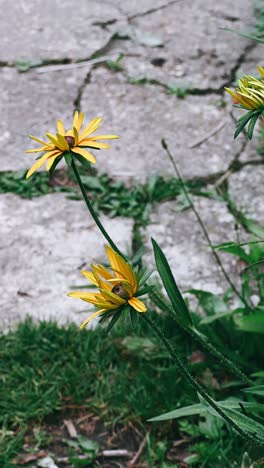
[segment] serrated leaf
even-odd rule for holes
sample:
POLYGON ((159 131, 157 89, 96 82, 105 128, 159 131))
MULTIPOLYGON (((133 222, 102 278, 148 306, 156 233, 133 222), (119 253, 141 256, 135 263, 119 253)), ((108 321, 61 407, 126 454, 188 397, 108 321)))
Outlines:
POLYGON ((160 276, 167 293, 172 305, 174 313, 178 316, 177 317, 183 321, 185 325, 192 325, 191 317, 189 311, 181 294, 178 288, 165 255, 157 243, 153 238, 152 241, 156 265, 160 276))

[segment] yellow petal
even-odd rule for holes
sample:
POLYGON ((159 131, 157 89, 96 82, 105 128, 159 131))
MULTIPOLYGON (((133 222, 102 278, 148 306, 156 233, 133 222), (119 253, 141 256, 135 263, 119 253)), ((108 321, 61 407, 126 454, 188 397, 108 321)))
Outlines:
POLYGON ((98 311, 93 313, 90 317, 81 324, 80 329, 82 329, 92 320, 97 316, 107 311, 104 309, 102 309, 98 311))
POLYGON ((119 139, 120 137, 121 136, 113 135, 96 135, 90 138, 94 140, 107 139, 119 139))
POLYGON ((89 123, 85 128, 81 134, 80 137, 80 141, 81 141, 86 137, 97 130, 102 120, 102 118, 96 118, 89 122, 89 123))
POLYGON ((133 297, 127 301, 137 312, 146 312, 147 310, 147 309, 144 303, 135 297, 133 297))
POLYGON ((104 290, 105 289, 100 289, 100 291, 105 300, 106 300, 117 305, 117 306, 125 304, 127 301, 120 297, 110 291, 104 290))
POLYGON ((26 175, 26 179, 27 179, 43 165, 48 158, 48 154, 45 154, 38 160, 37 161, 29 170, 26 175))
POLYGON ((81 155, 82 156, 88 161, 93 164, 97 163, 96 162, 96 158, 90 153, 86 150, 82 148, 76 147, 74 147, 70 150, 73 152, 81 155))
POLYGON ((126 279, 131 285, 135 293, 137 289, 137 277, 133 270, 133 268, 118 254, 112 249, 108 246, 106 246, 106 252, 111 266, 116 273, 116 276, 120 278, 120 277, 126 279))
POLYGON ((74 126, 73 129, 73 133, 75 141, 75 146, 78 146, 79 139, 79 135, 77 130, 74 126))
POLYGON ((100 293, 95 293, 81 292, 75 291, 67 294, 70 297, 81 299, 87 302, 89 302, 96 305, 99 301, 103 299, 100 293))
POLYGON ((86 270, 81 270, 81 274, 93 284, 97 286, 98 288, 99 284, 98 286, 98 282, 97 280, 92 272, 84 271, 86 270))
POLYGON ((89 147, 93 148, 102 149, 109 149, 110 147, 110 145, 104 143, 100 143, 94 142, 91 140, 83 140, 83 141, 79 143, 79 146, 89 147))
POLYGON ((78 132, 79 132, 83 122, 84 117, 84 113, 82 112, 78 113, 78 111, 75 111, 73 121, 73 127, 75 127, 78 132))
POLYGON ((46 165, 46 169, 48 172, 51 168, 57 157, 58 158, 60 155, 60 153, 56 153, 58 154, 55 154, 55 156, 49 157, 49 158, 46 165))
POLYGON ((262 67, 258 65, 257 68, 259 72, 262 77, 263 79, 264 77, 264 71, 263 67, 262 67))
POLYGON ((32 135, 29 135, 30 138, 35 141, 43 145, 47 145, 50 144, 32 135))
POLYGON ((109 279, 113 279, 113 276, 104 266, 100 265, 96 265, 92 264, 91 266, 93 271, 101 275, 104 279, 109 280, 109 279))
POLYGON ((59 118, 57 121, 57 129, 59 134, 64 135, 65 133, 65 128, 63 123, 59 118))
POLYGON ((65 140, 64 136, 63 136, 58 133, 57 134, 57 139, 60 146, 59 147, 62 151, 66 151, 69 150, 69 146, 67 140, 65 140))
POLYGON ((46 133, 46 135, 49 139, 55 146, 56 147, 60 149, 63 149, 57 139, 55 135, 48 133, 46 133))
POLYGON ((237 94, 232 90, 230 88, 226 88, 225 86, 225 89, 235 100, 236 101, 242 105, 249 110, 252 110, 252 106, 251 106, 245 102, 243 98, 237 94))
POLYGON ((42 152, 46 150, 46 146, 40 148, 38 149, 34 149, 26 150, 25 153, 35 153, 42 152))

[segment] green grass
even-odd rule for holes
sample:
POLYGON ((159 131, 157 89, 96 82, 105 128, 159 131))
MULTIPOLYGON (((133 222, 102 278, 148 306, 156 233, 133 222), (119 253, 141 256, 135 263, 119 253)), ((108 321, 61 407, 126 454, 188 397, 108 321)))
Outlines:
MULTIPOLYGON (((177 440, 183 436, 190 437, 189 455, 198 463, 190 466, 204 467, 208 466, 226 468, 226 460, 238 460, 242 455, 243 443, 226 428, 219 427, 216 418, 191 418, 159 424, 148 423, 146 419, 175 408, 197 402, 197 396, 184 383, 166 353, 152 336, 145 323, 140 319, 134 330, 125 316, 107 337, 102 327, 92 330, 80 332, 76 326, 72 325, 67 328, 62 328, 55 324, 45 322, 35 325, 29 320, 19 325, 16 330, 0 337, 0 423, 2 427, 0 434, 0 466, 11 467, 13 458, 22 448, 24 436, 29 427, 38 426, 50 415, 64 416, 68 403, 87 406, 87 412, 91 411, 99 415, 106 425, 133 423, 144 433, 149 432, 149 438, 143 459, 151 466, 170 466, 163 463, 165 454, 172 444, 172 440, 177 440)), ((194 343, 186 343, 172 326, 170 318, 164 315, 155 317, 173 341, 180 355, 186 358, 195 348, 194 343)), ((221 374, 221 368, 209 358, 206 362, 189 366, 193 373, 202 376, 208 366, 214 370, 216 376, 221 374)), ((216 393, 226 394, 225 390, 216 393)))
MULTIPOLYGON (((163 201, 177 198, 182 192, 182 187, 180 181, 174 177, 151 176, 146 183, 133 185, 133 190, 122 182, 113 180, 107 174, 98 174, 94 173, 90 174, 84 169, 80 167, 83 183, 89 194, 93 203, 94 208, 99 212, 104 212, 112 217, 117 216, 129 217, 134 219, 143 226, 148 222, 150 212, 154 204, 163 201)), ((59 184, 56 179, 51 182, 48 172, 37 173, 28 180, 25 179, 26 170, 17 172, 4 172, 0 173, 0 193, 14 193, 25 198, 31 198, 45 195, 49 193, 60 192, 66 192, 68 198, 79 200, 81 197, 78 189, 74 182, 73 174, 71 172, 65 173, 66 181, 59 184)), ((192 193, 204 195, 201 190, 205 184, 198 181, 190 182, 185 183, 192 193)), ((187 207, 179 199, 178 209, 187 207)))

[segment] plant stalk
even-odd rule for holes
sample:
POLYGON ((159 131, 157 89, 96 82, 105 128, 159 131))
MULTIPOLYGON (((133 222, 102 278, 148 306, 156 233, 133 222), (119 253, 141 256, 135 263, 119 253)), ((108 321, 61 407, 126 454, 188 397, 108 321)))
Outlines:
POLYGON ((236 367, 234 363, 227 358, 208 341, 207 341, 192 327, 188 327, 183 324, 178 318, 171 308, 159 295, 152 291, 151 296, 154 302, 162 310, 164 310, 172 314, 177 324, 186 335, 188 335, 198 343, 204 349, 221 362, 221 364, 225 367, 234 375, 242 381, 245 385, 249 386, 253 386, 254 382, 243 373, 240 369, 236 367))
POLYGON ((192 199, 189 194, 178 168, 165 140, 163 138, 161 141, 162 145, 168 156, 172 164, 176 174, 178 178, 181 183, 184 194, 188 202, 190 207, 193 211, 201 228, 211 250, 217 263, 221 270, 223 275, 230 286, 234 292, 237 296, 243 303, 248 309, 252 309, 244 298, 240 293, 226 271, 218 254, 215 250, 212 243, 205 226, 197 210, 196 209, 192 199))
POLYGON ((123 255, 109 235, 103 226, 98 217, 88 197, 84 186, 81 179, 78 169, 74 160, 74 157, 72 157, 72 167, 75 177, 80 188, 87 207, 97 226, 109 244, 113 249, 117 253, 125 259, 124 255, 123 255))
POLYGON ((243 431, 225 412, 217 403, 204 389, 192 376, 181 360, 177 355, 173 347, 162 331, 154 321, 146 314, 139 314, 145 320, 155 333, 169 353, 176 365, 178 369, 181 373, 186 379, 189 383, 191 387, 201 395, 208 404, 211 407, 221 416, 223 420, 231 426, 240 436, 254 444, 263 445, 255 437, 248 433, 243 431))

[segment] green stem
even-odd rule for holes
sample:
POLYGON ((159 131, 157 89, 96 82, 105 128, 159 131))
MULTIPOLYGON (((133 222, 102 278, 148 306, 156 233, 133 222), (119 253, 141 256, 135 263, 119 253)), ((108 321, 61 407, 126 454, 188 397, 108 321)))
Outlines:
POLYGON ((106 230, 105 230, 96 213, 88 197, 84 186, 81 179, 78 169, 74 160, 74 155, 72 158, 72 168, 76 179, 80 188, 87 207, 96 224, 107 241, 112 248, 121 256, 125 259, 124 255, 122 254, 114 242, 108 234, 106 230))
POLYGON ((180 172, 170 151, 165 140, 163 138, 161 141, 162 145, 166 152, 172 164, 176 174, 178 178, 181 183, 184 195, 189 204, 190 207, 195 215, 198 222, 201 228, 214 257, 217 263, 221 270, 224 277, 237 296, 243 303, 247 307, 245 308, 252 309, 247 302, 238 290, 226 271, 220 258, 220 257, 214 248, 206 228, 197 210, 196 209, 192 199, 189 194, 185 184, 181 176, 180 172))
POLYGON ((154 321, 146 314, 139 314, 151 327, 162 343, 167 350, 174 361, 178 369, 187 380, 192 388, 199 393, 210 406, 221 416, 223 420, 236 430, 243 438, 255 444, 261 444, 255 437, 250 434, 243 431, 225 412, 217 403, 204 389, 192 376, 181 360, 176 353, 173 347, 162 331, 154 321))
MULTIPOLYGON (((177 323, 185 333, 190 335, 202 346, 213 355, 235 375, 240 379, 247 385, 251 386, 253 383, 247 376, 233 365, 233 363, 226 358, 208 342, 207 342, 201 337, 192 329, 184 326, 177 318, 174 313, 174 317, 177 323)), ((72 166, 75 176, 80 188, 88 209, 98 227, 105 238, 109 243, 114 250, 126 260, 125 256, 121 252, 108 234, 101 223, 88 197, 85 189, 81 180, 78 169, 75 163, 74 158, 72 158, 72 166)), ((153 299, 161 309, 164 309, 171 313, 173 313, 169 306, 154 292, 152 292, 153 299)))
POLYGON ((241 380, 245 385, 250 386, 254 385, 254 382, 250 379, 240 369, 236 367, 234 363, 227 358, 211 344, 202 337, 195 329, 191 327, 187 327, 179 320, 177 316, 173 311, 159 295, 152 291, 151 296, 154 302, 161 309, 173 314, 174 319, 179 327, 188 335, 202 346, 206 350, 210 353, 222 363, 230 372, 241 380))

